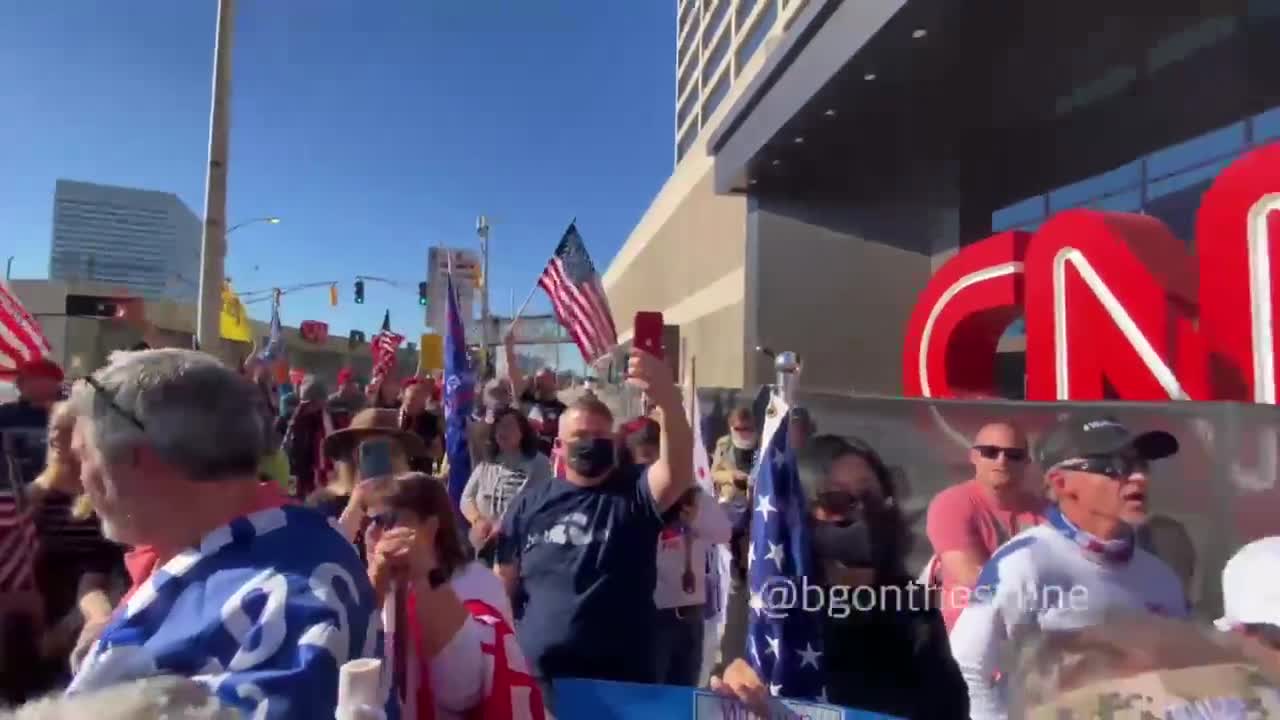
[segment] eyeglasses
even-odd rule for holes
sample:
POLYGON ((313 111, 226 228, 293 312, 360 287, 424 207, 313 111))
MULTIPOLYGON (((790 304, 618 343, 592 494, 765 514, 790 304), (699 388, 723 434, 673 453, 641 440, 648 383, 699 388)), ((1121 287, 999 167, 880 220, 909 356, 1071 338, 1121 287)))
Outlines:
POLYGON ((818 494, 816 500, 817 505, 828 512, 839 515, 845 515, 856 509, 880 509, 886 504, 884 498, 874 493, 855 494, 844 491, 826 491, 818 494))
POLYGON ((117 401, 113 393, 109 391, 103 386, 91 375, 87 375, 79 379, 90 386, 95 392, 100 397, 107 403, 108 407, 135 426, 138 430, 145 431, 146 429, 145 424, 133 413, 121 406, 117 401))
POLYGON ((394 511, 388 511, 369 515, 369 520, 373 526, 381 530, 389 529, 395 527, 398 523, 398 514, 394 511))
POLYGON ((1002 455, 1007 460, 1011 462, 1023 462, 1027 460, 1028 456, 1028 451, 1024 448, 1011 448, 988 445, 977 445, 972 448, 978 452, 981 457, 988 460, 994 460, 1002 455))
POLYGON ((1146 473, 1149 468, 1149 463, 1146 459, 1132 456, 1092 456, 1075 461, 1071 461, 1058 465, 1061 469, 1101 475, 1116 479, 1124 479, 1138 473, 1146 473))

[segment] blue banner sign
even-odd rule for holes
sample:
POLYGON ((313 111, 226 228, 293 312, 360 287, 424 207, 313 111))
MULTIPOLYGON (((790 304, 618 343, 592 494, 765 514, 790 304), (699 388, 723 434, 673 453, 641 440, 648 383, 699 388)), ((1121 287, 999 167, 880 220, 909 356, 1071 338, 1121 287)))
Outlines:
POLYGON ((555 680, 554 685, 554 713, 556 720, 650 720, 657 717, 666 720, 898 720, 890 716, 831 705, 778 699, 771 714, 764 716, 751 712, 740 702, 708 691, 685 687, 584 680, 555 680))

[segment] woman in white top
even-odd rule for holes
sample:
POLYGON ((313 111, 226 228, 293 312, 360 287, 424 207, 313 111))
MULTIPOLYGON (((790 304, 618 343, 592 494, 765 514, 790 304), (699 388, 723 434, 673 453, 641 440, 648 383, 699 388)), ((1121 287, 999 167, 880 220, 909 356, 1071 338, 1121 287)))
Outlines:
POLYGON ((547 457, 538 451, 538 437, 527 418, 516 408, 505 408, 494 412, 492 428, 484 453, 485 459, 476 465, 463 491, 460 506, 461 512, 471 525, 470 539, 482 562, 491 566, 498 528, 507 507, 518 493, 526 487, 549 481, 552 476, 552 468, 547 457))
POLYGON ((515 717, 543 718, 542 696, 532 678, 516 669, 526 667, 512 631, 514 624, 510 602, 498 578, 488 569, 472 559, 455 517, 447 491, 439 481, 423 473, 406 473, 385 481, 371 493, 367 505, 370 524, 366 537, 371 581, 382 604, 387 637, 385 651, 405 720, 460 718, 481 708, 483 717, 503 715, 493 710, 495 702, 510 710, 517 701, 530 705, 515 712, 515 717))

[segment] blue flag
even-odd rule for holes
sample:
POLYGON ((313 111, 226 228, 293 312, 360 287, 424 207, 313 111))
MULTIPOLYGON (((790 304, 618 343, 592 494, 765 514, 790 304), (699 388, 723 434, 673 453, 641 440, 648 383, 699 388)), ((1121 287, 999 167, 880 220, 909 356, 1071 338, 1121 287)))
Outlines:
POLYGON ((259 355, 261 360, 271 362, 280 358, 284 351, 284 342, 279 311, 279 295, 274 298, 272 305, 272 314, 269 329, 269 334, 266 339, 265 346, 259 355))
POLYGON ((748 659, 773 696, 826 702, 822 656, 822 619, 827 609, 823 604, 807 612, 804 589, 807 584, 817 584, 819 576, 813 557, 805 498, 799 482, 794 453, 788 449, 785 420, 772 435, 759 462, 750 527, 749 575, 748 659))
POLYGON ((446 450, 449 467, 448 489, 455 508, 459 507, 463 491, 471 473, 471 465, 467 439, 467 425, 474 397, 474 378, 469 365, 464 329, 451 276, 448 280, 447 330, 444 341, 444 401, 446 450))

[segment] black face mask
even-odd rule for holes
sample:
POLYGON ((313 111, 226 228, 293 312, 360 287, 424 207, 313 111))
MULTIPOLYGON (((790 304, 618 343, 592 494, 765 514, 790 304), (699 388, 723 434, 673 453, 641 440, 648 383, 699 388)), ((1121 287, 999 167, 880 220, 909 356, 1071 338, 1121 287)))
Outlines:
POLYGON ((882 568, 887 566, 897 551, 897 544, 894 539, 894 525, 880 512, 865 512, 847 521, 839 523, 815 522, 813 530, 813 545, 815 554, 821 559, 834 561, 848 567, 882 568))
POLYGON ((567 444, 565 452, 567 465, 577 473, 588 478, 598 478, 604 475, 614 467, 616 454, 614 441, 607 437, 578 441, 567 444))

